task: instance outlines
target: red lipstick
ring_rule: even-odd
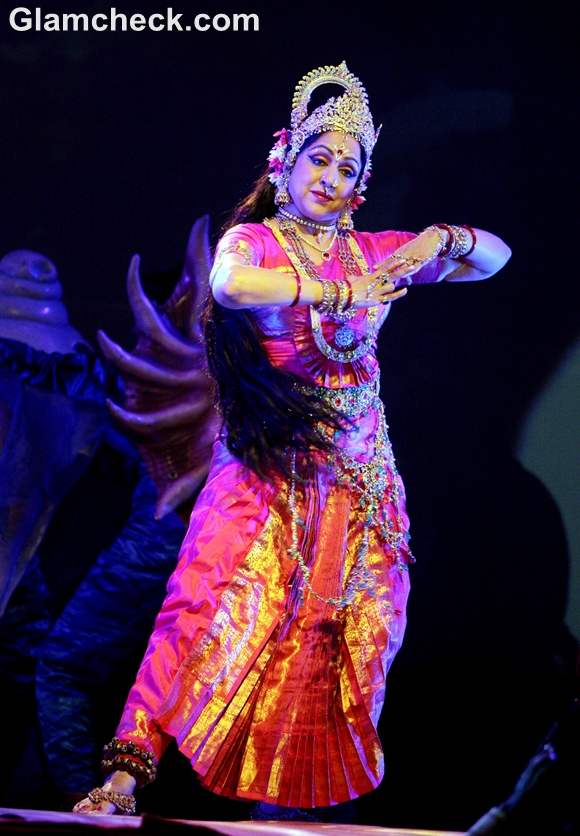
[[[328,196],[323,193],[313,190],[310,192],[317,198],[321,201],[326,203],[332,200],[332,198]]]

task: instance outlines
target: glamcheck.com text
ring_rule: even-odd
[[[259,31],[259,16],[254,13],[212,14],[175,12],[173,8],[169,7],[162,11],[148,14],[136,13],[128,15],[112,7],[108,11],[90,14],[84,13],[44,13],[41,8],[14,7],[9,14],[9,27],[18,32],[34,31],[51,32],[66,32],[109,31],[113,32],[144,31],[160,32],[164,31],[181,32],[234,31],[255,32]]]

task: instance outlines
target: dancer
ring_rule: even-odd
[[[106,746],[102,765],[106,781],[73,808],[84,813],[135,812],[134,788],[154,780],[158,761],[173,737],[204,785],[217,794],[287,807],[325,807],[348,801],[376,788],[383,776],[383,757],[377,726],[384,699],[387,673],[404,636],[411,555],[404,486],[396,466],[379,391],[377,337],[394,301],[405,296],[408,284],[485,279],[500,270],[512,253],[503,241],[491,233],[466,226],[435,224],[420,232],[355,232],[352,215],[364,198],[377,136],[365,89],[345,64],[313,70],[298,83],[291,106],[290,129],[279,131],[265,171],[250,195],[238,206],[217,247],[204,319],[208,366],[215,381],[222,426],[215,439],[207,481],[197,499],[167,594],[113,740]],[[333,83],[345,91],[308,113],[308,104],[316,87]]]

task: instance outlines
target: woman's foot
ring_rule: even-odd
[[[91,815],[114,814],[119,811],[115,804],[104,800],[97,803],[93,802],[87,797],[85,797],[73,807],[72,812]]]
[[[73,809],[73,812],[88,814],[111,814],[134,815],[136,811],[135,798],[133,794],[112,789],[110,784],[106,784],[102,787],[98,787],[90,791],[88,796],[76,804]]]

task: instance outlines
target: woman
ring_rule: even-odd
[[[265,173],[236,212],[217,248],[205,321],[209,368],[216,381],[223,426],[215,440],[208,479],[198,498],[168,592],[114,738],[104,751],[106,782],[73,808],[80,813],[134,812],[134,788],[154,779],[157,762],[173,736],[206,787],[219,794],[289,807],[323,807],[347,801],[377,787],[383,775],[382,751],[376,729],[384,698],[386,675],[403,638],[411,556],[404,488],[393,457],[379,393],[379,369],[375,354],[378,333],[393,303],[408,292],[401,284],[482,279],[495,274],[510,258],[510,249],[491,232],[438,224],[417,235],[405,232],[353,232],[352,213],[362,201],[377,137],[364,88],[344,64],[312,70],[295,88],[290,131],[280,130]],[[314,89],[330,82],[346,90],[308,114],[307,107]]]

